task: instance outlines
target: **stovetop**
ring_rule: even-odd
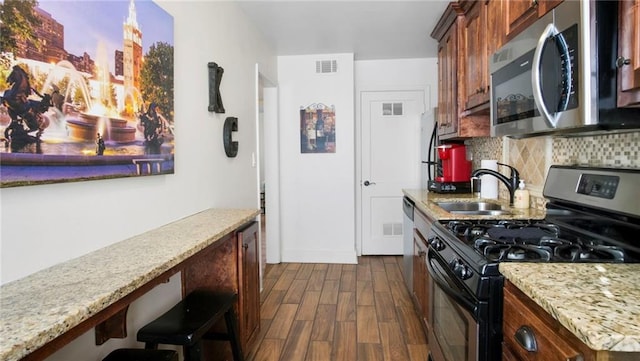
[[[608,223],[600,225],[595,218],[575,216],[566,216],[573,225],[545,220],[540,221],[504,220],[450,221],[442,223],[461,243],[474,250],[489,262],[577,262],[636,263],[640,262],[640,249],[625,242],[626,226]]]

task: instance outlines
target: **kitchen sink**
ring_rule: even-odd
[[[491,216],[504,215],[508,215],[512,213],[499,204],[479,201],[481,202],[436,202],[434,203],[447,211],[455,214],[478,215],[487,215]]]

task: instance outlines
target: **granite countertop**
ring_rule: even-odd
[[[450,220],[454,219],[458,220],[471,219],[544,219],[545,215],[545,211],[532,208],[526,209],[516,209],[508,206],[508,202],[491,199],[482,199],[469,193],[461,194],[440,194],[418,189],[403,189],[403,193],[412,200],[414,201],[416,208],[426,215],[434,219],[441,220]],[[488,216],[454,214],[446,211],[434,203],[435,202],[449,201],[470,202],[481,201],[500,204],[509,210],[510,214],[494,215]]]
[[[260,212],[256,209],[209,209],[201,212],[57,265],[4,285],[0,286],[0,360],[7,361],[18,360],[71,329],[130,293],[233,231],[245,223],[254,219]]]
[[[504,276],[556,319],[590,348],[597,351],[640,352],[640,288],[637,281],[637,276],[640,272],[640,264],[612,264],[574,263],[570,264],[552,263],[507,263],[499,263],[499,270]]]

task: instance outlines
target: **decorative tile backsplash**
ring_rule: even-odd
[[[530,191],[532,202],[531,206],[535,208],[544,208],[545,202],[542,192],[547,171],[551,165],[583,165],[597,167],[631,168],[640,169],[640,132],[631,132],[627,133],[579,137],[553,137],[547,136],[519,139],[512,139],[507,137],[485,138],[476,138],[465,141],[473,157],[473,169],[479,168],[481,159],[497,159],[501,162],[512,166],[519,170],[521,178],[525,180]],[[505,187],[500,186],[500,198],[508,200],[508,193]],[[509,172],[503,167],[499,167],[500,172],[508,176]]]

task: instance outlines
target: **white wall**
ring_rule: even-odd
[[[272,50],[234,2],[161,0],[156,2],[174,17],[174,57],[176,133],[175,144],[175,174],[167,175],[0,189],[1,234],[1,282],[5,283],[184,217],[210,207],[256,208],[258,203],[256,169],[251,166],[251,154],[256,151],[255,63],[259,63],[261,72],[273,80],[277,78],[276,59]],[[80,347],[83,360],[99,359],[109,349],[127,343],[134,347],[136,326],[145,321],[139,316],[126,341],[112,340],[99,348],[91,347],[92,335],[82,337],[62,350],[60,355],[71,354]],[[227,114],[208,113],[208,94],[207,63],[214,61],[225,69],[220,89]],[[239,151],[237,158],[227,158],[224,152],[221,133],[224,120],[228,115],[239,118]],[[162,287],[168,290],[154,296],[149,306],[157,305],[157,298],[178,300],[180,287]],[[129,311],[130,317],[136,318],[135,307],[149,308],[136,303]],[[66,359],[54,354],[51,359]]]
[[[1,282],[7,282],[186,216],[210,207],[257,207],[256,169],[251,166],[251,154],[256,151],[255,63],[259,61],[261,71],[276,79],[275,55],[234,2],[162,1],[160,5],[174,17],[175,133],[175,174],[167,175],[0,189],[1,207]],[[207,64],[213,60],[225,69],[220,89],[227,114],[208,113],[208,93]],[[237,158],[227,158],[224,152],[221,133],[224,120],[228,115],[239,118],[239,151]]]
[[[356,61],[354,66],[355,72],[356,115],[355,158],[356,181],[359,185],[361,178],[361,144],[360,140],[362,116],[361,111],[361,93],[367,91],[392,91],[423,90],[425,95],[424,104],[427,111],[437,105],[437,58],[422,58],[416,59],[373,60]],[[358,255],[361,255],[362,233],[362,225],[361,208],[356,206],[356,242]],[[422,141],[429,141],[423,134],[430,134],[433,124],[421,124],[428,129],[422,132],[423,136]],[[356,197],[356,205],[361,204],[361,188],[357,186]],[[399,207],[398,212],[402,212]]]
[[[280,187],[282,226],[281,230],[282,262],[300,262],[357,263],[355,248],[355,223],[354,114],[354,84],[353,53],[278,57],[278,71],[280,128]],[[300,108],[314,103],[321,103],[335,106],[336,126],[336,153],[300,153]],[[336,59],[338,72],[327,74],[315,74],[316,60],[325,60]]]

